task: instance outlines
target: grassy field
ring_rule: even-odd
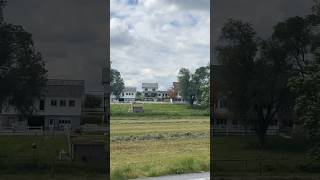
[[[177,174],[193,172],[208,171],[210,167],[209,117],[205,108],[198,108],[192,109],[186,105],[177,105],[149,104],[145,105],[145,113],[132,115],[127,112],[128,105],[112,105],[111,130],[111,180],[118,180],[149,176],[158,176],[170,174]],[[286,175],[307,176],[307,179],[317,178],[315,173],[307,171],[305,157],[309,145],[308,141],[296,139],[285,139],[278,137],[269,137],[266,146],[263,150],[260,149],[254,136],[231,136],[227,137],[217,136],[213,140],[214,151],[213,155],[216,161],[210,165],[215,167],[215,174],[226,179],[232,179],[232,176],[257,177],[261,171],[264,176],[286,177]],[[67,150],[67,140],[65,136],[50,137],[46,136],[0,136],[0,179],[60,179],[64,180],[78,179],[82,180],[90,179],[95,180],[106,179],[100,174],[92,170],[83,164],[57,161],[58,152],[63,149]],[[32,148],[32,143],[37,143],[37,148],[35,152]],[[157,114],[150,113],[157,112]]]
[[[129,104],[112,104],[111,107],[111,114],[113,118],[114,116],[117,120],[119,116],[130,117],[144,117],[142,116],[151,117],[157,117],[162,116],[170,118],[179,118],[182,116],[209,116],[209,108],[206,108],[198,106],[194,106],[193,109],[190,105],[182,104],[145,104],[143,105],[144,111],[144,113],[135,113],[135,114],[128,112],[129,106]]]
[[[267,139],[268,144],[262,150],[258,145],[256,137],[253,136],[249,137],[214,137],[214,159],[219,160],[214,163],[216,171],[215,175],[222,176],[247,175],[255,176],[260,174],[273,176],[278,175],[282,176],[291,175],[303,175],[310,173],[303,168],[306,160],[306,152],[310,146],[307,141],[294,139],[286,139],[279,137],[270,137]],[[246,161],[231,161],[233,160],[248,160]],[[218,161],[220,160],[229,160],[227,161]]]
[[[111,111],[111,179],[117,180],[147,176],[157,176],[169,174],[174,174],[205,171],[209,171],[209,153],[210,149],[209,138],[209,113],[208,108],[199,107],[193,108],[187,105],[157,104],[144,104],[144,113],[138,114],[133,114],[128,112],[129,105],[121,104],[111,104]]]
[[[80,179],[86,179],[86,177],[97,177],[98,180],[103,174],[98,170],[93,167],[90,167],[84,163],[73,161],[59,161],[58,157],[60,150],[68,151],[67,139],[66,136],[6,136],[2,135],[0,138],[1,149],[0,147],[0,179],[18,179],[22,177],[29,179],[43,179],[44,177],[48,177],[58,179],[71,179],[77,177]],[[33,144],[36,144],[37,148],[33,149]]]
[[[208,171],[210,167],[209,117],[206,109],[197,108],[193,109],[186,105],[145,104],[145,114],[131,115],[127,111],[129,106],[116,104],[112,105],[111,130],[111,167],[112,179],[125,179],[146,176],[158,176],[168,174],[175,174],[193,172]],[[305,140],[291,139],[286,139],[279,137],[269,137],[266,146],[262,151],[255,136],[230,136],[228,137],[216,136],[213,140],[215,162],[211,165],[214,166],[216,176],[225,177],[239,176],[246,177],[250,176],[254,179],[261,174],[264,176],[277,176],[270,179],[284,178],[289,175],[294,176],[302,175],[309,179],[314,177],[318,177],[316,173],[307,171],[305,167],[306,163],[306,152],[309,147],[309,143]]]

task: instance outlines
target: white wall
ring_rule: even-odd
[[[36,108],[36,112],[34,112],[38,115],[52,115],[71,116],[79,116],[81,115],[82,107],[82,99],[80,98],[70,98],[52,97],[48,97],[44,99],[45,101],[45,106],[44,110],[39,110],[39,108],[40,100],[35,100],[34,107]],[[3,109],[2,114],[5,115],[16,115],[17,113],[16,109],[14,107],[10,106],[9,106],[6,112],[5,109]],[[69,104],[69,100],[73,100],[75,101],[75,105],[74,107],[70,107]],[[57,100],[57,106],[51,106],[51,100]],[[60,100],[65,100],[66,102],[66,106],[60,106]],[[5,106],[3,108],[6,108],[6,104]]]

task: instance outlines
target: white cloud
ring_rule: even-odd
[[[111,0],[111,55],[112,67],[118,69],[121,73],[125,81],[126,85],[135,86],[141,89],[141,82],[145,81],[152,82],[150,81],[159,82],[162,89],[167,89],[172,83],[172,81],[176,81],[177,73],[181,67],[186,67],[192,70],[200,66],[208,65],[209,61],[210,19],[209,5],[208,7],[209,0],[149,0],[139,0],[137,4],[132,5],[130,0]]]

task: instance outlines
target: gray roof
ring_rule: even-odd
[[[44,95],[47,97],[53,97],[72,98],[79,98],[83,97],[85,88],[84,89],[85,83],[85,81],[83,80],[68,80],[54,79],[50,79],[47,81],[47,85],[44,90]]]
[[[156,88],[157,90],[158,86],[158,83],[142,83],[142,88]]]
[[[125,87],[123,91],[124,92],[136,92],[137,90],[137,88],[135,87],[131,87],[127,86],[129,87]]]

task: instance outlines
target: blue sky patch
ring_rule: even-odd
[[[128,2],[128,5],[137,5],[139,2],[139,0],[128,0],[127,4]]]

